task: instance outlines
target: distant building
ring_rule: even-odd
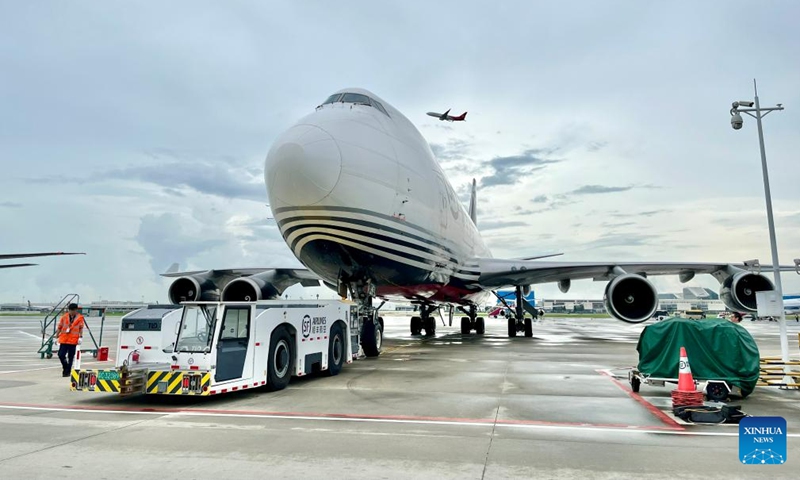
[[[718,294],[707,288],[695,287],[683,288],[682,293],[664,293],[658,294],[659,310],[665,310],[671,313],[697,309],[712,312],[721,312],[726,310],[726,306],[719,298]],[[605,306],[603,300],[591,299],[547,300],[543,298],[538,306],[547,312],[560,313],[606,313]]]

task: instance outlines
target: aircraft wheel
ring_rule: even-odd
[[[467,317],[462,317],[461,320],[461,333],[464,334],[469,334],[471,331],[472,327],[470,319]]]
[[[345,340],[341,325],[341,324],[337,322],[331,328],[329,339],[328,366],[328,376],[336,376],[342,369],[345,359]]]
[[[436,326],[435,321],[433,317],[428,317],[423,319],[423,323],[426,337],[427,336],[431,336],[435,335],[435,328]]]
[[[367,357],[376,357],[380,355],[382,343],[382,330],[379,324],[375,322],[370,318],[365,318],[361,334],[361,345]]]
[[[476,334],[477,334],[481,335],[485,333],[485,319],[482,317],[477,317],[475,321],[475,328]]]
[[[383,317],[378,317],[378,322],[380,326],[381,331],[385,331],[384,321]]]
[[[524,333],[525,337],[531,338],[533,336],[532,333],[532,320],[529,316],[524,319]]]
[[[269,390],[283,390],[288,384],[292,375],[292,368],[294,365],[294,354],[291,337],[284,327],[278,327],[272,334],[270,344],[268,360],[267,382]]]
[[[422,326],[422,319],[417,316],[413,316],[415,317],[411,317],[410,324],[410,328],[412,336],[413,335],[417,335],[421,334]]]
[[[509,317],[507,321],[508,325],[508,336],[512,338],[515,337],[517,332],[516,327],[516,319]]]

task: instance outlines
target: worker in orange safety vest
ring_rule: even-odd
[[[82,342],[82,335],[85,322],[84,318],[78,311],[78,305],[72,302],[68,307],[68,311],[60,318],[56,334],[59,345],[58,356],[62,365],[62,377],[69,377],[72,367],[77,347]]]

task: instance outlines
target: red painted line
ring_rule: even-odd
[[[607,377],[630,397],[636,401],[664,423],[673,429],[685,430],[685,428],[654,405],[646,400],[640,395],[634,392],[626,385],[618,380],[607,371],[605,370],[597,370],[598,373]]]
[[[260,342],[256,342],[255,345],[255,346],[259,346],[262,344]]]
[[[416,421],[460,423],[476,423],[480,424],[550,426],[605,428],[633,430],[659,430],[664,431],[685,430],[681,427],[649,426],[635,426],[624,424],[572,422],[559,422],[532,420],[496,420],[489,418],[477,419],[454,417],[441,417],[394,415],[366,415],[335,413],[267,411],[257,410],[191,409],[112,407],[89,405],[55,405],[12,403],[2,402],[0,406],[14,407],[47,408],[81,411],[100,411],[143,412],[173,414],[180,413],[218,415],[234,415],[272,417],[303,417],[308,418],[354,420]],[[220,393],[226,393],[227,389],[222,389]]]
[[[231,391],[237,391],[239,387],[233,387],[232,386]]]
[[[148,350],[152,349],[152,346],[144,346],[145,351],[146,350]]]
[[[119,349],[128,349],[129,347],[124,345],[119,347],[121,348]]]

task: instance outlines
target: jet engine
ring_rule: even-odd
[[[652,318],[658,306],[658,298],[656,289],[646,278],[635,274],[624,274],[616,277],[609,282],[605,290],[604,299],[606,310],[614,317],[627,323],[640,323]]]
[[[772,281],[766,277],[762,275],[745,271],[741,271],[727,277],[722,283],[720,291],[720,297],[723,302],[729,309],[734,311],[755,313],[757,311],[756,296],[756,292],[763,291],[774,290],[774,285]]]
[[[245,277],[238,278],[231,281],[225,286],[222,292],[222,301],[256,301],[266,299],[272,299],[280,296],[281,292],[275,280],[276,274],[275,270],[271,270]]]
[[[173,304],[177,304],[186,301],[217,301],[219,298],[219,292],[217,287],[211,279],[211,274],[199,274],[180,277],[169,286],[168,297]]]

